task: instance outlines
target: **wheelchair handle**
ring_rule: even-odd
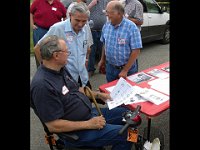
[[[137,106],[133,113],[135,113],[129,118],[132,120],[137,116],[141,108],[140,104],[139,106],[138,104]]]
[[[136,118],[139,113],[139,112],[141,108],[141,106],[139,105],[138,104],[136,108],[131,114],[127,114],[132,116],[128,116],[130,117],[125,119],[127,119],[126,122],[126,123],[118,133],[120,135],[122,135],[125,130],[132,124],[136,122],[134,119]],[[141,119],[139,122],[140,122],[139,125],[141,123]]]
[[[118,134],[121,135],[122,135],[122,133],[130,126],[128,125],[130,124],[126,123],[121,130],[120,130]]]

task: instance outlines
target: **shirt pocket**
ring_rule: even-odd
[[[83,40],[82,44],[81,45],[81,55],[86,55],[87,51],[88,44],[88,40]]]

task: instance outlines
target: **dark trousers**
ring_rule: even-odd
[[[101,31],[91,31],[92,33],[93,41],[94,43],[91,47],[91,52],[89,57],[88,68],[88,72],[94,71],[93,72],[97,69],[95,67],[96,59],[96,58],[100,59],[101,57],[102,48],[103,44],[100,40],[101,35]]]
[[[119,78],[118,76],[121,71],[121,69],[117,69],[112,65],[107,62],[106,65],[106,76],[107,82],[109,82],[113,81],[117,79],[119,79]],[[127,76],[134,74],[138,72],[138,61],[136,60],[134,65],[129,69]]]
[[[131,150],[132,144],[134,143],[127,141],[127,130],[121,135],[118,134],[118,133],[122,128],[124,125],[124,123],[122,121],[122,114],[128,110],[126,107],[120,107],[120,106],[110,110],[107,108],[101,108],[101,111],[106,121],[106,126],[104,126],[104,128],[100,130],[97,129],[93,130],[88,130],[74,131],[73,133],[77,134],[79,136],[79,140],[78,140],[74,142],[66,141],[67,140],[64,141],[66,148],[72,146],[74,147],[79,146],[101,147],[109,145],[112,145],[112,150]],[[98,113],[95,107],[92,111],[93,117],[98,116]]]
[[[37,26],[38,28],[33,30],[33,41],[34,47],[40,39],[46,34],[48,30],[46,29],[40,28],[42,27]],[[40,64],[37,59],[35,55],[36,64],[37,68]]]

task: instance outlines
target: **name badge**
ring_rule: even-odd
[[[66,37],[68,42],[72,42],[73,40],[73,36],[68,36]]]
[[[124,39],[118,38],[118,44],[126,44],[126,40]]]
[[[62,88],[62,94],[64,95],[68,93],[69,92],[68,88],[64,85]]]
[[[56,11],[57,9],[58,8],[52,7],[52,10]]]

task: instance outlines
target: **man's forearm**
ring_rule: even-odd
[[[38,61],[39,62],[40,62],[41,64],[42,60],[40,52],[40,48],[39,44],[36,44],[35,48],[34,46],[34,51],[36,58]]]
[[[105,45],[103,45],[102,48],[101,60],[104,62],[106,61],[105,49]]]
[[[67,132],[81,130],[86,129],[90,129],[90,127],[88,123],[88,121],[71,121],[59,119],[45,123],[47,126],[50,132],[56,133]]]
[[[141,20],[134,18],[128,17],[128,19],[135,23],[137,25],[142,25],[143,24],[143,20]]]
[[[94,7],[98,2],[98,0],[92,0],[88,6],[89,11],[92,7]]]
[[[137,58],[140,52],[140,49],[135,49],[137,50],[133,50],[126,65],[124,66],[123,70],[128,72],[131,67]]]

